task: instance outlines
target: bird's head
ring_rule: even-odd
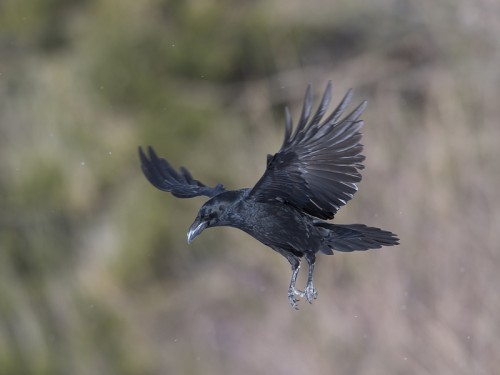
[[[234,219],[234,208],[236,203],[242,197],[243,191],[227,191],[212,198],[201,207],[195,220],[188,230],[187,237],[188,244],[190,243],[205,229],[210,227],[228,225],[230,226],[235,224]]]

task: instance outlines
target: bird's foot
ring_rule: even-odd
[[[312,282],[310,282],[305,287],[303,295],[305,295],[307,301],[311,304],[312,304],[313,299],[317,299],[318,295],[318,293],[316,289],[314,287]]]
[[[298,310],[298,306],[297,302],[300,301],[294,296],[303,297],[305,296],[305,293],[299,290],[294,287],[290,287],[288,293],[288,298],[291,304],[294,309]]]

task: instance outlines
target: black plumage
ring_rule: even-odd
[[[332,255],[334,250],[346,252],[398,245],[398,238],[391,232],[359,224],[343,225],[333,224],[323,220],[333,218],[337,211],[351,199],[357,190],[356,183],[360,182],[363,159],[360,130],[364,123],[359,118],[366,107],[366,100],[345,117],[341,118],[352,97],[352,90],[348,91],[340,103],[328,117],[324,117],[331,99],[332,87],[329,81],[318,109],[312,115],[312,92],[310,84],[307,89],[301,116],[294,132],[291,117],[287,107],[285,111],[285,136],[281,149],[274,156],[268,155],[266,171],[254,187],[238,190],[227,190],[221,185],[209,187],[194,179],[186,168],[176,170],[164,159],[157,156],[153,148],[148,147],[147,155],[139,146],[139,153],[143,174],[158,189],[172,193],[175,197],[186,198],[203,195],[210,198],[201,208],[188,233],[189,243],[206,228],[217,226],[229,226],[241,229],[287,258],[292,267],[292,275],[288,295],[291,305],[297,309],[297,296],[305,297],[309,303],[318,296],[313,284],[313,275],[317,251]],[[306,258],[309,268],[307,284],[304,291],[296,290],[295,285],[302,257]]]

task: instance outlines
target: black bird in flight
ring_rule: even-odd
[[[237,190],[227,190],[220,184],[210,187],[193,178],[187,169],[181,167],[178,171],[166,160],[157,156],[152,147],[148,147],[148,155],[139,146],[139,154],[142,171],[151,184],[180,198],[189,198],[203,195],[210,198],[201,208],[187,235],[187,240],[190,244],[205,228],[220,226],[228,226],[240,229],[287,258],[291,265],[292,275],[288,292],[288,299],[293,307],[297,308],[297,296],[306,298],[309,303],[318,296],[313,284],[313,275],[317,252],[332,255],[333,250],[347,252],[397,245],[399,240],[394,233],[361,224],[335,224],[325,221],[333,218],[339,209],[351,199],[357,190],[356,184],[361,180],[362,161],[366,158],[361,154],[363,147],[360,143],[363,121],[358,119],[367,106],[365,100],[349,114],[342,116],[352,97],[352,90],[349,90],[335,110],[325,118],[332,94],[332,85],[329,81],[318,109],[312,115],[312,94],[311,85],[307,88],[301,116],[293,132],[290,111],[285,107],[285,137],[280,150],[274,156],[268,155],[266,171],[254,187]],[[304,255],[309,267],[307,283],[303,292],[295,287],[301,260]]]

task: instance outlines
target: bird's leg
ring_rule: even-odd
[[[297,257],[292,257],[288,258],[288,259],[292,266],[292,271],[293,271],[291,280],[288,292],[288,298],[292,306],[293,307],[298,310],[298,306],[297,304],[298,300],[295,297],[296,295],[300,297],[304,297],[304,292],[300,291],[295,288],[296,281],[300,268],[300,261]]]
[[[318,295],[317,290],[314,288],[313,283],[313,275],[315,264],[315,254],[306,254],[306,258],[309,267],[308,274],[307,284],[304,290],[304,294],[308,302],[311,303],[313,299],[317,299]]]

